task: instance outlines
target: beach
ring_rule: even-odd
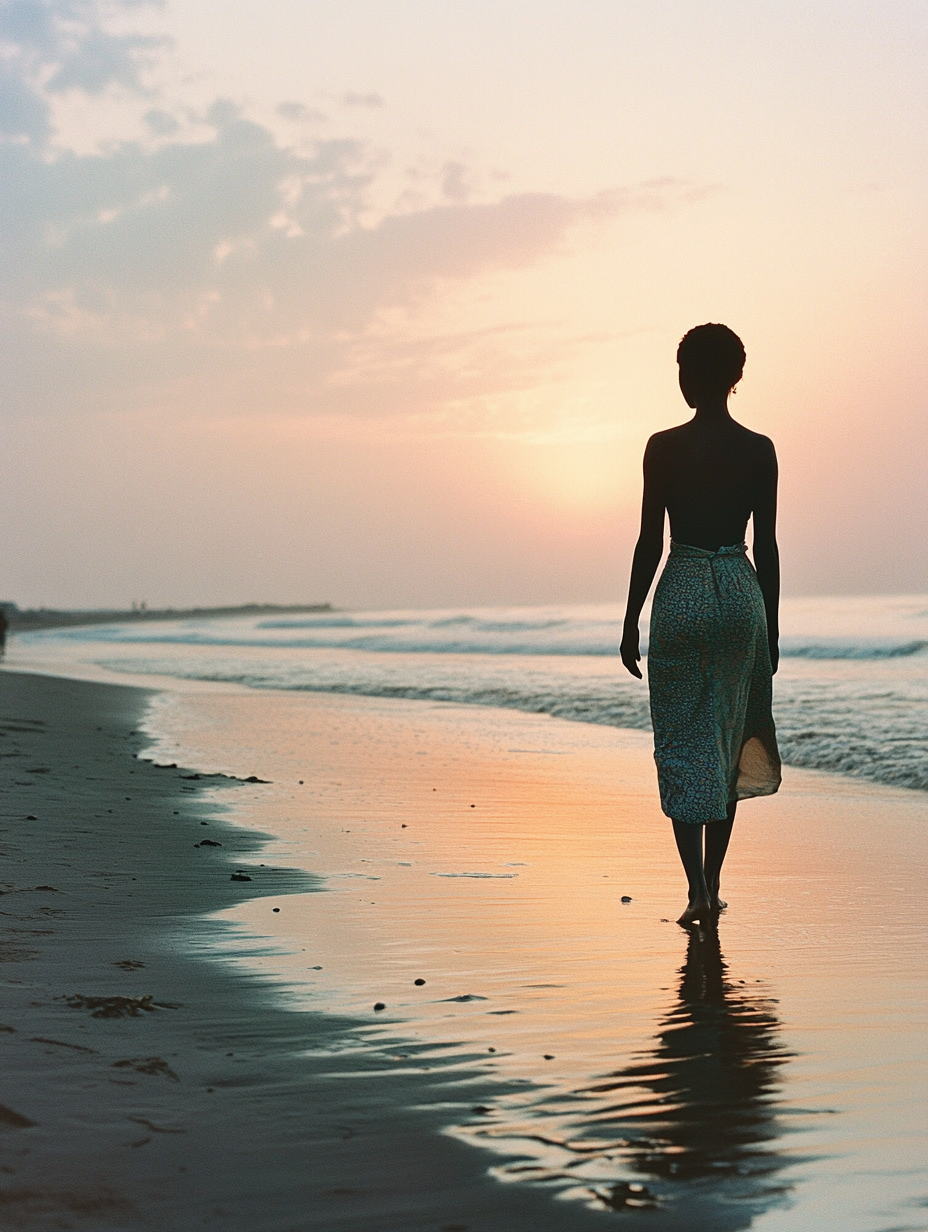
[[[0,426],[0,1232],[928,1232],[928,571],[925,162],[926,4],[437,3],[175,0],[0,1]]]
[[[869,1232],[926,1228],[924,1041],[925,793],[793,767],[779,797],[742,806],[725,874],[719,939],[671,923],[683,905],[682,879],[657,797],[648,733],[474,705],[222,686],[155,690],[5,670],[1,675],[5,808],[3,1112],[5,1218],[21,1228],[444,1229],[582,1229],[641,1223],[654,1231],[839,1228]]]

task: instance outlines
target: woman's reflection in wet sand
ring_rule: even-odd
[[[588,1089],[599,1095],[627,1090],[632,1099],[602,1110],[596,1130],[620,1133],[627,1145],[621,1155],[640,1173],[645,1184],[625,1184],[596,1190],[602,1203],[627,1212],[647,1206],[650,1232],[731,1232],[748,1227],[759,1213],[785,1201],[788,1188],[775,1178],[786,1162],[774,1145],[784,1132],[777,1122],[778,1070],[790,1056],[777,1039],[780,1028],[771,1000],[758,985],[729,980],[717,933],[692,927],[676,1003],[661,1023],[656,1046],[609,1081]]]

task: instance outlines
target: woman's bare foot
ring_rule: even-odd
[[[678,924],[685,927],[697,922],[707,926],[713,922],[716,912],[708,899],[701,899],[694,902],[690,902],[687,908],[677,920]]]
[[[719,886],[717,882],[714,886],[711,882],[708,885],[708,898],[710,903],[716,911],[723,911],[728,907],[728,903],[719,897]]]

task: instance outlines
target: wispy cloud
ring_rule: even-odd
[[[39,142],[47,138],[50,130],[48,96],[76,91],[95,96],[114,86],[143,95],[148,92],[143,75],[156,64],[159,56],[170,44],[169,38],[135,33],[116,33],[107,27],[106,20],[142,7],[136,0],[115,0],[106,6],[93,0],[8,0],[0,6],[0,37],[5,51],[0,72],[0,134]]]
[[[276,109],[276,114],[287,120],[297,123],[321,123],[327,121],[328,115],[299,101],[288,100],[280,103]]]
[[[375,92],[366,92],[348,91],[342,96],[341,100],[344,105],[353,107],[376,108],[383,106],[385,102],[384,98],[379,94]]]
[[[527,340],[524,332],[424,339],[383,328],[391,312],[420,308],[443,286],[499,271],[524,269],[562,248],[575,225],[681,204],[702,190],[668,179],[576,199],[541,192],[475,200],[467,165],[448,160],[437,174],[431,199],[403,211],[371,216],[379,160],[361,140],[321,139],[310,146],[290,147],[230,102],[219,99],[197,118],[196,136],[180,131],[181,110],[162,99],[152,108],[150,75],[167,42],[154,36],[110,32],[110,19],[133,8],[132,0],[105,8],[88,0],[17,0],[0,10],[0,35],[9,49],[0,99],[0,240],[3,256],[0,291],[8,405],[47,410],[214,403],[218,395],[234,407],[308,414],[389,414],[402,402],[440,415],[442,402],[462,397],[462,382],[442,356],[481,355],[472,387],[505,390],[531,381],[581,343],[565,334]],[[126,141],[87,154],[54,147],[49,96],[70,90],[89,96],[107,90],[135,97],[150,138]],[[300,102],[282,102],[277,113],[298,123],[325,118]],[[380,95],[349,92],[340,101],[351,106],[379,107]]]

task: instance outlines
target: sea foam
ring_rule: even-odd
[[[16,645],[31,658],[76,659],[118,671],[237,683],[259,688],[334,692],[503,707],[590,723],[642,729],[650,727],[647,688],[624,671],[618,658],[622,611],[616,604],[566,607],[329,613],[282,619],[246,617],[74,627],[17,635]],[[775,681],[775,717],[785,762],[928,791],[928,598],[867,596],[785,600],[782,609],[781,667]],[[647,619],[642,622],[642,651],[647,651]]]

